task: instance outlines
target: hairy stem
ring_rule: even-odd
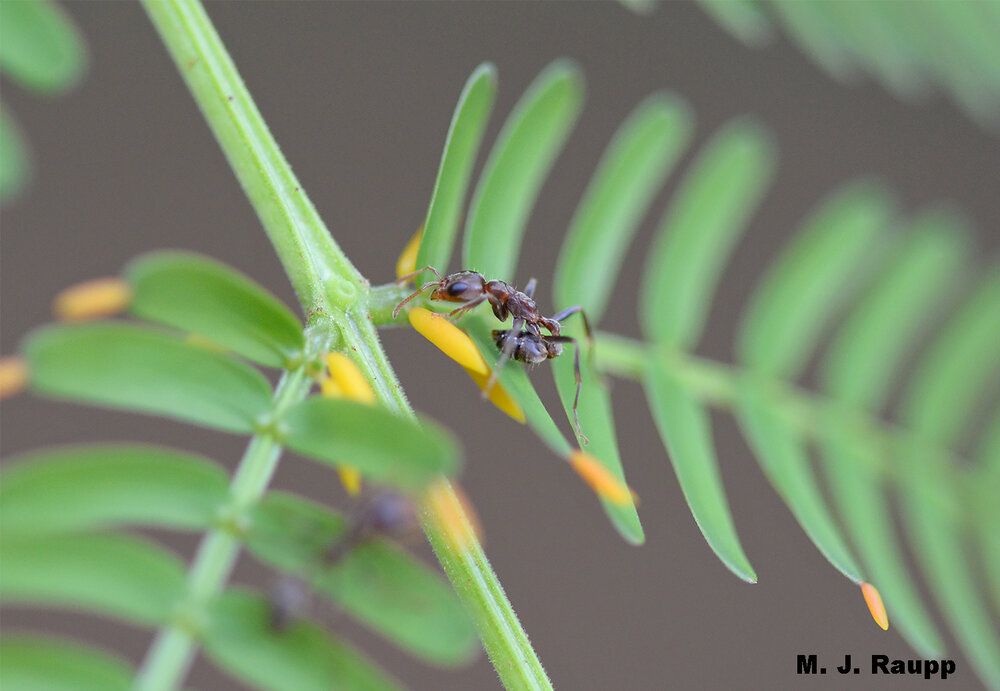
[[[337,246],[280,152],[203,7],[197,0],[142,0],[147,11],[262,222],[292,282],[312,331],[322,333],[353,357],[369,379],[381,403],[402,416],[414,415],[377,337],[369,307],[370,287]],[[551,685],[479,544],[456,533],[447,515],[464,515],[450,487],[442,479],[444,491],[436,494],[436,501],[423,501],[423,527],[453,586],[469,612],[498,674],[507,689],[550,689]],[[216,592],[222,587],[229,573],[216,570],[210,579]],[[171,639],[162,644],[169,654],[177,647]]]

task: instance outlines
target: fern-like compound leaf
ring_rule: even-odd
[[[30,364],[32,388],[38,393],[57,398],[170,417],[195,424],[237,433],[251,433],[258,419],[271,408],[271,386],[259,372],[234,358],[180,340],[172,335],[132,325],[117,323],[98,323],[78,326],[56,326],[41,329],[31,334],[22,348]]]
[[[24,691],[127,691],[132,688],[132,669],[123,661],[99,649],[74,642],[35,634],[17,633],[0,636],[0,688]]]
[[[43,533],[82,531],[123,524],[129,524],[187,530],[208,529],[227,497],[229,478],[222,468],[204,458],[156,447],[126,444],[103,444],[99,445],[65,447],[36,452],[11,461],[0,474],[0,520],[6,538]]]
[[[265,496],[251,514],[253,526],[247,537],[247,547],[252,554],[263,561],[296,575],[348,613],[412,654],[439,665],[454,665],[466,662],[479,647],[475,631],[451,588],[437,573],[386,540],[369,538],[334,564],[326,564],[326,554],[344,535],[348,523],[343,518],[320,506],[289,494],[273,492]]]
[[[148,541],[134,536],[111,534],[65,534],[6,539],[0,544],[0,602],[81,609],[126,620],[133,623],[152,626],[165,622],[185,591],[185,573],[183,564],[175,555]]]
[[[671,94],[654,94],[638,105],[618,130],[609,144],[576,211],[560,252],[553,285],[555,303],[562,308],[575,304],[585,305],[588,316],[594,326],[601,319],[610,300],[627,249],[650,204],[689,142],[693,126],[691,110],[683,100]]]
[[[744,552],[735,529],[719,471],[708,410],[683,387],[663,361],[663,356],[650,358],[642,380],[654,419],[691,512],[706,541],[725,566],[741,579],[753,583],[757,581],[755,572]]]
[[[207,257],[185,252],[157,252],[138,258],[129,264],[124,273],[133,291],[131,312],[139,318],[163,324],[200,336],[249,360],[268,367],[284,367],[301,356],[304,347],[303,326],[284,304],[258,284],[235,270]]]
[[[276,634],[271,625],[269,603],[262,596],[243,589],[232,589],[216,600],[210,610],[209,622],[203,634],[203,647],[206,655],[217,666],[256,689],[264,691],[327,691],[334,689],[349,691],[396,691],[401,688],[396,682],[383,674],[358,651],[337,639],[315,624],[303,621],[292,624],[286,631]]]
[[[416,267],[432,266],[442,272],[447,271],[455,242],[472,170],[495,99],[497,87],[497,75],[495,67],[488,62],[476,68],[465,84],[451,121],[423,228],[422,237],[416,259]],[[415,279],[418,286],[431,275],[427,272]]]
[[[549,171],[578,117],[583,100],[583,78],[576,65],[566,60],[558,60],[545,69],[532,83],[506,121],[492,149],[474,193],[466,226],[463,250],[463,268],[480,271],[489,278],[513,281],[527,219]]]
[[[314,459],[336,465],[348,464],[376,482],[405,489],[420,489],[438,475],[453,473],[458,467],[459,450],[453,436],[441,427],[427,420],[418,421],[403,418],[386,409],[343,399],[311,397],[291,407],[282,418],[281,425],[284,432],[284,442],[290,449]]]
[[[645,267],[640,294],[640,319],[644,334],[651,341],[671,347],[690,348],[697,345],[709,311],[718,279],[736,239],[746,227],[772,177],[774,150],[769,137],[760,127],[747,120],[736,120],[723,127],[706,145],[686,175],[662,221]]]

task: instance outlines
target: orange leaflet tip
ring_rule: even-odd
[[[526,417],[521,407],[502,386],[499,382],[495,382],[488,395],[492,403],[499,409],[518,422],[522,424],[526,424]],[[489,375],[480,373],[466,368],[468,374],[474,380],[481,390],[484,389],[489,379]]]
[[[862,593],[872,616],[877,624],[884,630],[888,630],[889,624],[887,613],[879,592],[872,584],[866,582],[861,584]]]
[[[443,535],[455,548],[464,549],[473,543],[476,537],[475,528],[468,518],[463,508],[463,503],[446,480],[440,479],[432,483],[428,488],[426,494],[426,500],[427,508],[435,518]]]
[[[114,315],[125,310],[131,301],[132,293],[131,287],[121,279],[114,277],[107,277],[80,283],[65,289],[56,296],[52,308],[54,316],[60,321],[85,321]]]
[[[575,471],[593,490],[600,497],[612,503],[619,505],[627,505],[634,502],[637,498],[625,482],[616,477],[595,458],[581,450],[575,450],[570,453],[568,460]]]
[[[348,495],[352,496],[356,496],[361,492],[362,480],[360,472],[351,466],[342,465],[336,468],[341,482]]]
[[[405,246],[397,261],[396,268],[396,275],[398,279],[414,272],[416,268],[416,261],[422,236],[423,226],[421,225]]]
[[[408,312],[409,320],[414,329],[443,352],[468,370],[476,372],[485,376],[489,376],[489,367],[476,346],[467,334],[445,318],[424,308],[416,307]]]
[[[371,404],[376,403],[376,394],[356,364],[348,356],[338,352],[330,352],[327,357],[327,362],[331,377],[344,397],[357,402]]]
[[[26,360],[19,356],[7,356],[0,359],[0,399],[12,396],[24,390],[29,380],[29,369]]]

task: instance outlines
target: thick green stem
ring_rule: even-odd
[[[183,681],[196,652],[196,637],[208,604],[222,589],[227,581],[240,551],[240,527],[246,523],[249,510],[266,489],[277,465],[281,447],[271,430],[264,430],[252,438],[233,478],[228,503],[219,514],[218,527],[208,532],[202,539],[188,574],[186,598],[177,608],[171,623],[159,629],[136,680],[136,688],[146,691],[164,691],[177,688]],[[272,411],[275,418],[280,416],[288,407],[306,396],[312,384],[304,367],[285,374],[275,392]]]
[[[275,143],[201,4],[195,0],[142,0],[147,11],[260,218],[296,290],[312,330],[320,332],[354,358],[369,379],[382,404],[401,415],[414,415],[383,351],[369,313],[370,287],[336,245]],[[442,490],[423,502],[423,527],[446,573],[469,612],[498,674],[507,689],[548,689],[552,687],[480,546],[457,529],[449,515],[465,519],[460,505],[445,480]],[[179,656],[176,636],[163,636],[162,655]],[[223,586],[228,572],[215,571],[212,580],[216,591]]]

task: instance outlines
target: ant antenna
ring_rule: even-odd
[[[396,282],[402,284],[425,271],[431,271],[439,280],[426,283],[398,304],[394,309],[392,313],[393,319],[397,318],[398,314],[403,306],[415,298],[428,288],[434,286],[443,286],[444,280],[435,268],[428,266],[424,267],[424,268],[417,270],[398,278]]]

